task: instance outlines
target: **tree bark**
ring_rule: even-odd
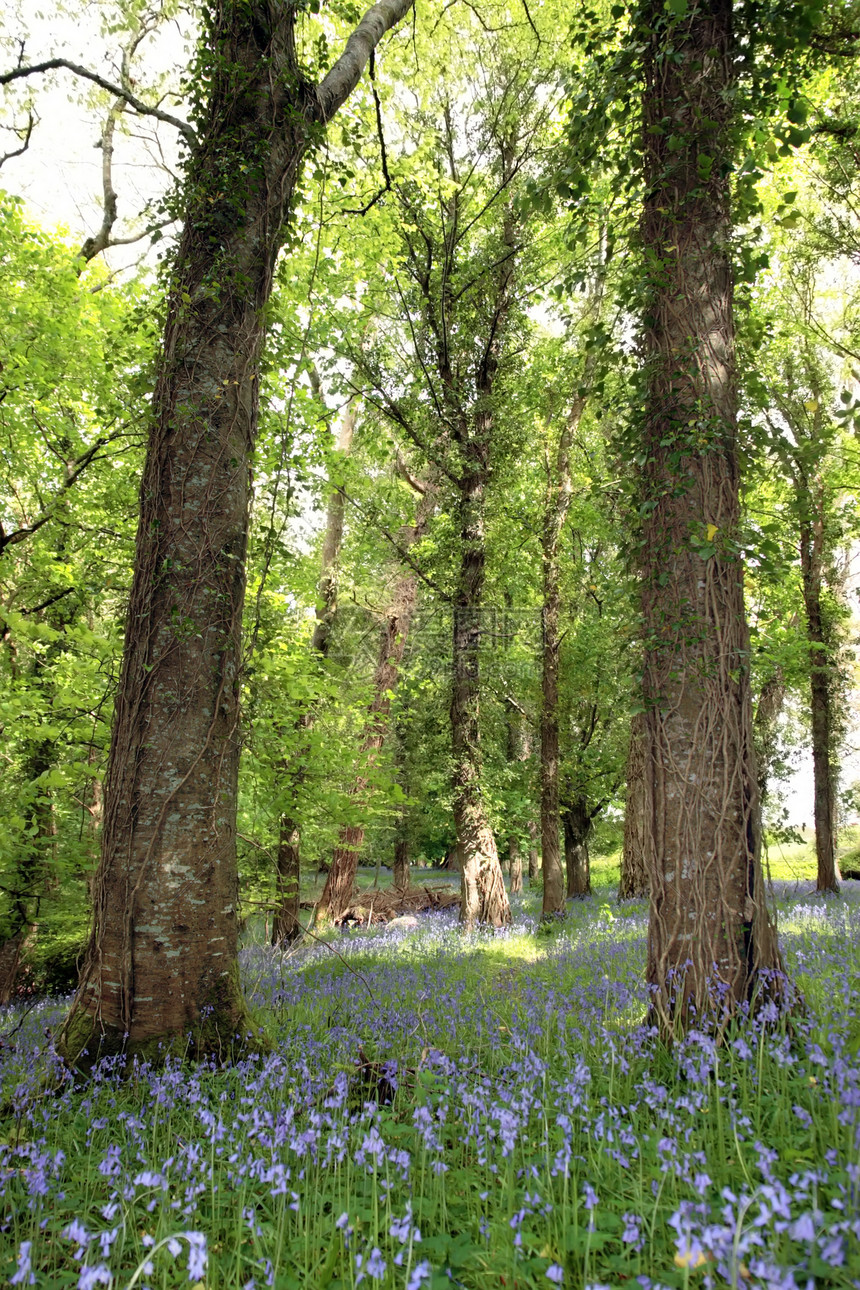
[[[584,897],[591,894],[590,863],[588,840],[593,828],[593,818],[589,811],[587,798],[576,795],[571,801],[565,803],[562,812],[567,880],[566,894],[568,899]]]
[[[759,800],[763,803],[767,797],[769,781],[778,746],[778,722],[783,709],[786,690],[784,674],[781,668],[777,668],[762,686],[755,709],[754,722],[754,734],[758,775]]]
[[[410,853],[409,838],[403,821],[398,822],[398,829],[394,843],[394,865],[393,878],[395,891],[407,891],[410,883]]]
[[[474,431],[462,426],[459,441],[465,460],[458,486],[457,506],[461,557],[453,619],[451,728],[453,761],[454,813],[461,870],[461,899],[460,922],[466,930],[472,930],[477,922],[497,927],[510,923],[511,913],[502,871],[481,785],[482,771],[479,720],[480,686],[480,616],[482,608],[486,557],[484,523],[485,488],[489,470],[491,420],[488,408],[476,413]]]
[[[538,880],[540,873],[540,859],[537,844],[537,838],[538,830],[536,821],[530,820],[528,826],[529,838],[528,861],[528,873],[530,886],[534,885]]]
[[[806,496],[810,504],[800,522],[800,555],[810,668],[810,706],[813,771],[814,818],[817,865],[817,890],[838,893],[841,878],[837,856],[836,786],[837,774],[833,753],[833,677],[835,672],[832,645],[822,603],[824,548],[823,506],[807,485]]]
[[[220,1058],[262,1042],[250,1025],[238,978],[236,821],[239,732],[240,639],[249,507],[249,462],[255,439],[266,307],[302,160],[314,137],[349,95],[379,39],[409,8],[410,0],[381,0],[367,12],[326,79],[316,88],[303,77],[294,47],[295,6],[273,6],[261,0],[221,0],[211,8],[202,48],[208,59],[208,98],[185,180],[185,219],[168,294],[166,324],[153,401],[153,421],[143,479],[134,572],[105,792],[105,816],[91,940],[77,995],[57,1044],[62,1057],[83,1070],[104,1054],[121,1052],[159,1057],[170,1049]]]
[[[307,738],[315,722],[314,710],[309,708],[296,719],[295,728],[301,738],[291,760],[280,762],[279,769],[282,789],[291,797],[292,808],[282,813],[279,820],[279,835],[276,862],[276,902],[272,932],[272,945],[292,942],[300,936],[301,830],[298,815],[298,804],[306,774]],[[343,539],[345,499],[342,489],[332,488],[327,505],[326,528],[323,544],[315,626],[311,642],[311,653],[321,659],[327,659],[336,617],[338,590],[338,562]],[[336,447],[341,460],[350,454],[357,418],[357,400],[351,399],[338,427]]]
[[[627,764],[627,785],[624,824],[623,846],[618,896],[619,900],[640,898],[649,894],[648,874],[646,864],[646,841],[648,830],[645,814],[648,803],[648,779],[645,762],[646,750],[644,713],[635,713],[632,718],[630,741]]]
[[[647,369],[647,390],[641,449],[642,597],[645,641],[645,852],[651,891],[648,960],[653,1019],[666,1039],[690,1023],[721,1029],[740,1004],[782,991],[782,962],[766,904],[760,859],[760,814],[753,740],[742,565],[733,547],[739,516],[730,193],[735,63],[731,0],[705,0],[677,19],[655,0],[644,5],[643,147],[646,191],[640,229],[650,281],[643,340]]]

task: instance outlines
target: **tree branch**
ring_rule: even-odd
[[[30,524],[7,534],[0,523],[0,557],[8,546],[16,545],[31,536],[51,520],[59,502],[72,487],[83,472],[92,462],[101,448],[118,438],[125,432],[123,428],[108,435],[99,437],[72,465],[69,473],[52,499],[45,507],[42,514]]]
[[[17,149],[3,155],[0,159],[0,168],[7,161],[21,155],[28,150],[31,137],[35,122],[35,118],[32,109],[28,109],[28,122],[24,132],[22,146]],[[15,133],[21,138],[21,131],[16,128]]]
[[[422,569],[418,563],[410,554],[407,548],[392,535],[388,528],[369,515],[366,508],[342,487],[337,490],[351,506],[372,523],[379,533],[391,546],[400,558],[418,577],[427,586],[445,603],[451,603],[452,597]]]
[[[8,84],[17,79],[58,69],[65,69],[84,79],[88,80],[125,102],[139,114],[153,117],[173,126],[182,133],[191,147],[196,148],[197,136],[191,126],[177,117],[158,108],[148,106],[128,90],[109,81],[98,74],[82,66],[63,58],[54,58],[38,64],[19,67],[0,75],[0,85]]]
[[[317,88],[318,119],[324,124],[328,123],[340,108],[357,84],[370,57],[384,35],[402,19],[412,6],[413,0],[379,0],[367,12],[348,39],[342,54]]]
[[[385,193],[391,191],[392,185],[387,162],[387,150],[384,136],[381,106],[375,83],[375,54],[371,52],[369,63],[369,73],[375,109],[377,131],[381,152],[381,162],[384,184],[363,208],[345,208],[343,213],[364,216],[378,202]]]

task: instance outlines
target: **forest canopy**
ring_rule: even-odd
[[[0,18],[0,1186],[0,1269],[11,1285],[303,1287],[584,1286],[854,1286],[860,1255],[857,1179],[860,779],[855,766],[860,379],[860,8],[816,0],[594,0],[361,0],[63,0],[48,17],[21,0]]]

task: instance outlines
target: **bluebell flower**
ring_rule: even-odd
[[[32,1241],[21,1241],[17,1257],[17,1270],[10,1278],[10,1285],[36,1285],[36,1278],[31,1266]]]

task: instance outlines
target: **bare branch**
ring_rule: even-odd
[[[63,58],[54,58],[38,64],[18,67],[9,72],[0,74],[0,85],[8,84],[15,80],[57,69],[65,69],[84,79],[88,80],[122,100],[141,115],[150,116],[171,125],[182,133],[191,147],[196,148],[197,136],[191,126],[179,118],[156,107],[150,107],[127,89],[107,80],[98,74],[82,66]]]
[[[95,146],[102,148],[103,216],[102,224],[96,235],[85,240],[79,253],[80,257],[89,262],[112,244],[111,233],[117,218],[117,195],[112,183],[112,174],[113,144],[116,121],[126,105],[122,98],[117,98],[108,113],[99,143]]]
[[[525,12],[528,23],[532,30],[539,46],[542,44],[542,40],[533,20],[528,5],[527,0],[521,0],[522,5]]]
[[[391,191],[392,185],[387,162],[387,153],[384,135],[380,101],[377,93],[375,79],[375,57],[372,51],[369,62],[369,72],[372,93],[374,101],[377,130],[381,153],[381,165],[384,181],[384,185],[363,208],[345,208],[343,213],[354,214],[364,216],[378,202],[385,193]]]
[[[398,449],[396,449],[395,466],[396,472],[409,486],[413,491],[423,496],[427,490],[427,486],[410,473],[407,463]]]
[[[28,122],[24,134],[22,146],[17,149],[3,155],[0,159],[0,168],[7,161],[23,154],[28,149],[35,122],[35,118],[32,109],[28,109]],[[21,131],[16,128],[15,133],[21,138]]]

